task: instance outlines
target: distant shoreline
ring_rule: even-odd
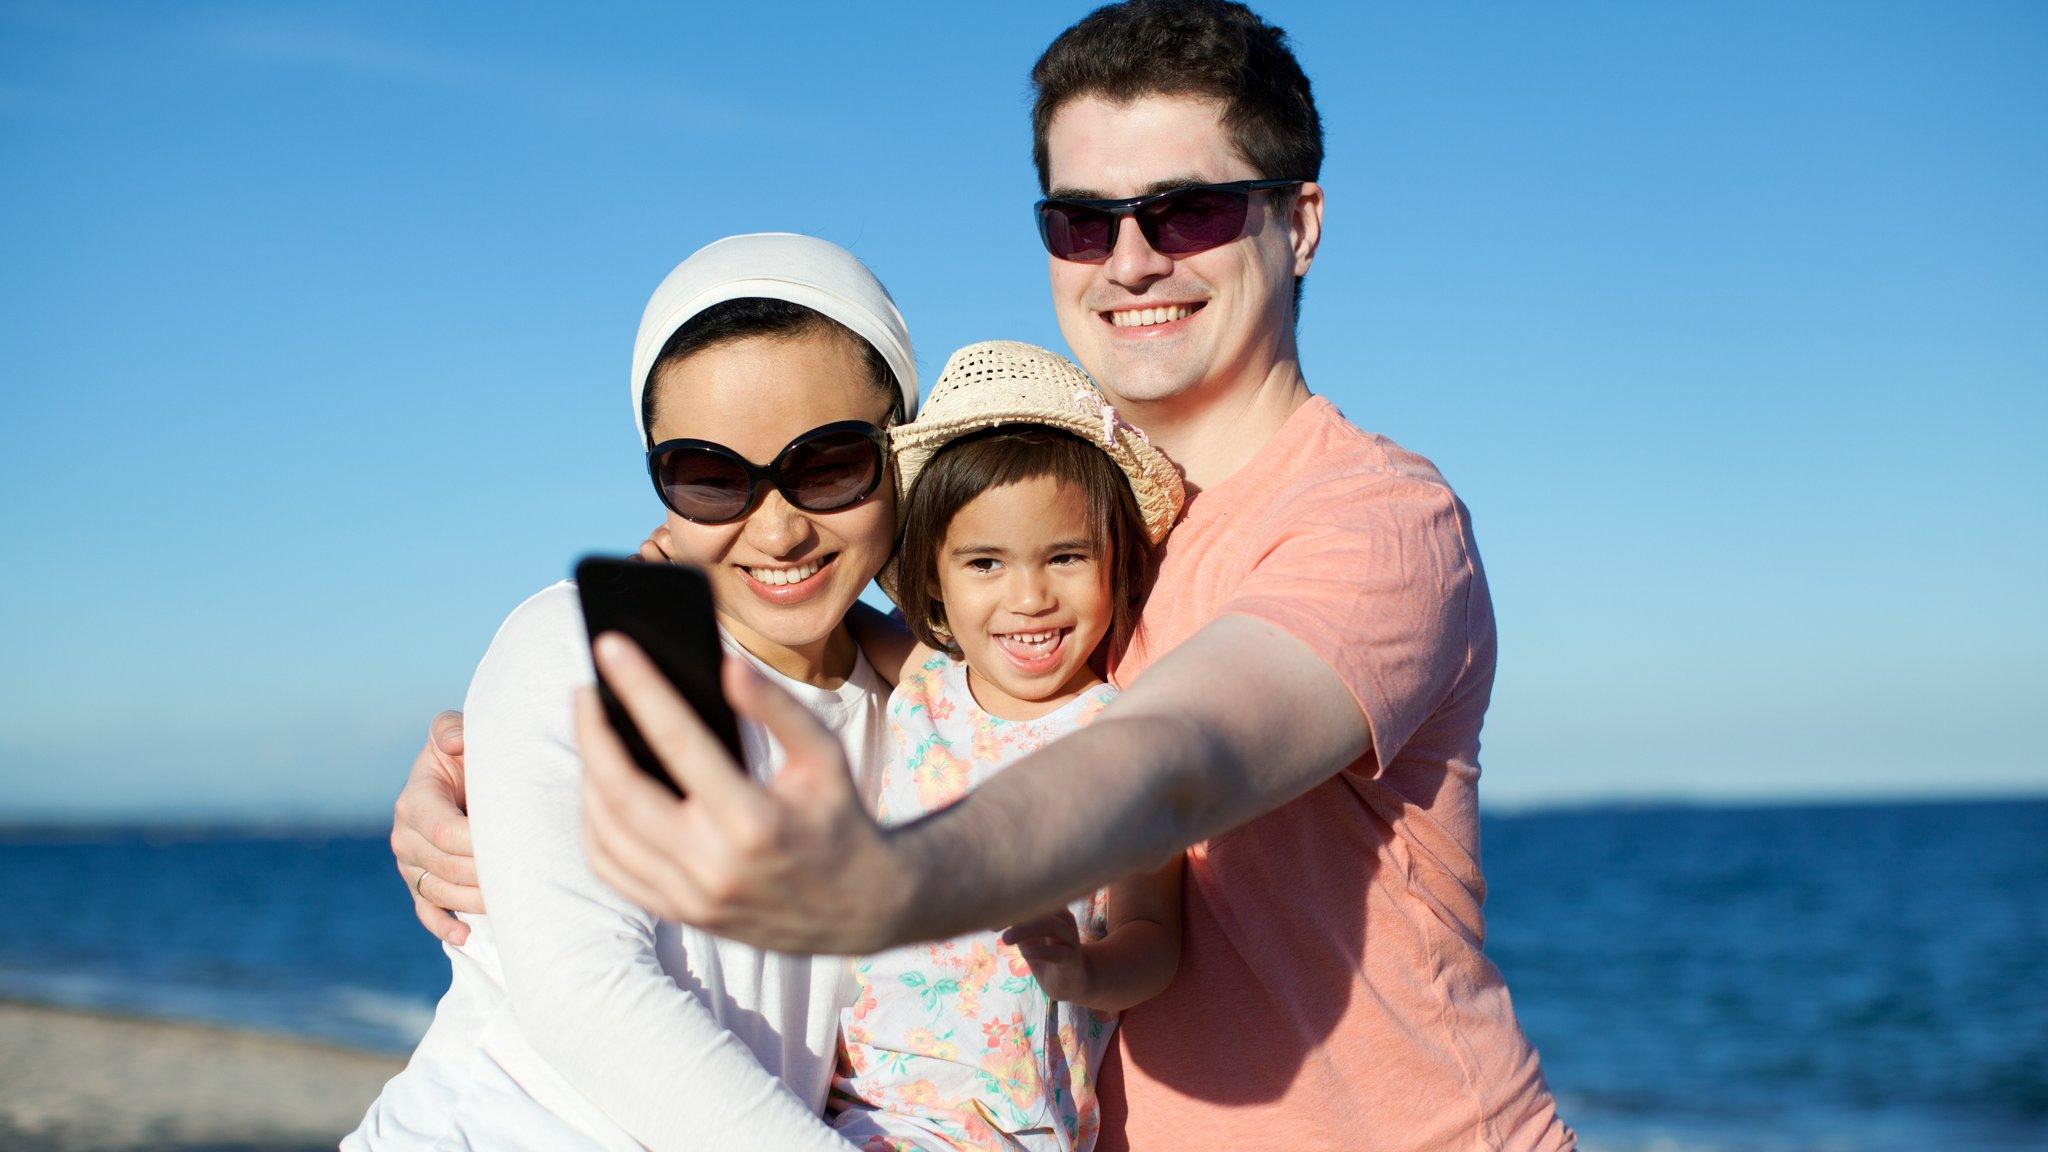
[[[240,1025],[196,1016],[71,1004],[0,993],[0,1013],[23,1012],[101,1021],[111,1026],[137,1025],[217,1034],[243,1040],[274,1042],[310,1050],[319,1050],[346,1057],[363,1057],[382,1062],[396,1061],[402,1065],[403,1055],[345,1043],[283,1029]]]
[[[106,815],[58,812],[49,814],[0,816],[0,843],[57,843],[118,834],[169,843],[223,839],[259,840],[354,839],[388,834],[388,817],[365,817],[211,814],[164,815],[158,814]],[[1952,794],[1884,793],[1859,796],[1762,796],[1662,795],[1481,801],[1482,818],[1505,819],[1624,812],[1739,811],[1817,811],[1923,807],[1948,808],[1999,805],[2048,805],[2048,789]]]
[[[192,1022],[0,1000],[0,1145],[23,1152],[112,1152],[233,1147],[238,1152],[294,1152],[331,1149],[357,1122],[384,1082],[403,1067],[404,1059],[292,1036]]]

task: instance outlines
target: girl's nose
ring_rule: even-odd
[[[1057,605],[1049,583],[1043,573],[1027,566],[1013,570],[1015,574],[1010,586],[1007,606],[1011,611],[1023,615],[1037,614],[1048,610]]]

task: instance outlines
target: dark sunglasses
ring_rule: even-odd
[[[718,525],[741,519],[755,507],[766,485],[773,485],[796,509],[819,514],[848,507],[870,496],[886,473],[888,435],[879,427],[864,421],[841,421],[817,427],[793,439],[765,466],[755,465],[724,445],[697,439],[666,440],[647,451],[649,473],[665,506],[695,524]]]
[[[1116,246],[1120,218],[1132,217],[1151,248],[1162,255],[1181,258],[1232,242],[1243,234],[1251,192],[1294,186],[1304,182],[1296,179],[1264,179],[1191,186],[1133,198],[1109,200],[1051,198],[1037,202],[1035,210],[1039,234],[1048,253],[1061,260],[1083,263],[1104,263]]]

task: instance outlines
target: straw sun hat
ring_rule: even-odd
[[[1138,429],[1126,421],[1080,367],[1048,349],[1016,341],[986,341],[965,346],[951,355],[913,422],[891,430],[891,444],[897,466],[899,506],[903,506],[923,469],[943,446],[968,433],[1004,425],[1040,425],[1070,433],[1100,448],[1127,476],[1151,545],[1163,540],[1182,509],[1186,492],[1179,471]],[[878,578],[885,592],[901,603],[893,557]]]

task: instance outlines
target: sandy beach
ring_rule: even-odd
[[[164,1152],[309,1152],[331,1148],[353,1127],[385,1081],[403,1066],[403,1058],[371,1054],[277,1036],[179,1022],[127,1018],[0,1002],[0,1147],[15,1152],[119,1152],[148,1149]]]

